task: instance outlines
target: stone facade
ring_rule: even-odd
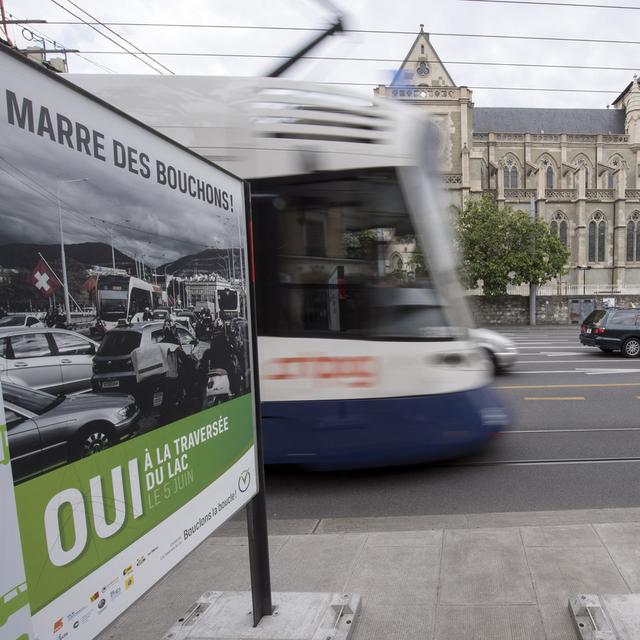
[[[440,154],[442,178],[450,208],[461,207],[465,199],[491,192],[500,203],[527,210],[533,200],[537,215],[547,221],[571,252],[567,275],[562,278],[562,286],[571,293],[582,293],[586,267],[588,271],[587,293],[640,293],[640,86],[636,76],[608,109],[548,109],[480,108],[473,105],[471,90],[455,84],[421,26],[421,30],[390,85],[376,87],[375,94],[407,102],[427,112],[439,127],[442,135]]]

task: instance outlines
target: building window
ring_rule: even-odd
[[[560,240],[564,247],[568,247],[568,224],[565,216],[562,212],[558,212],[554,215],[550,225],[550,230],[551,234],[557,236]]]
[[[504,167],[504,189],[518,189],[518,170],[514,161],[512,158],[509,158],[506,163]]]
[[[553,189],[554,185],[554,178],[553,169],[550,163],[547,167],[546,172],[546,189]]]
[[[588,258],[590,262],[605,262],[606,234],[606,222],[601,212],[596,212],[593,217],[589,225],[588,240]]]
[[[613,172],[609,171],[607,174],[607,189],[614,189],[614,179]]]
[[[308,256],[315,256],[322,257],[326,256],[325,221],[323,217],[311,214],[307,214],[305,221],[305,254]]]
[[[626,258],[627,262],[640,261],[640,212],[635,211],[632,215],[627,225],[627,245]]]

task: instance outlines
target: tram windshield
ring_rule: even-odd
[[[330,172],[252,181],[252,199],[256,266],[258,331],[261,335],[375,339],[447,339],[454,335],[448,326],[442,300],[432,285],[425,256],[418,243],[395,169],[385,168]]]

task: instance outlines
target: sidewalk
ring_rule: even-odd
[[[353,636],[359,640],[576,640],[577,635],[568,612],[568,597],[582,593],[617,593],[640,592],[640,508],[594,510],[312,520],[279,520],[269,521],[272,591],[332,591],[359,592],[363,597],[362,612]],[[248,590],[250,585],[244,520],[232,520],[199,547],[100,636],[100,640],[114,639],[159,640],[195,599],[207,590]]]

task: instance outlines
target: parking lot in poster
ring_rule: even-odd
[[[30,606],[34,632],[41,638],[92,638],[257,492],[245,228],[244,183],[4,50],[0,52],[0,295],[0,378],[5,416],[0,481],[5,529],[1,561],[4,568],[22,557],[12,574],[0,578],[0,630],[17,630]],[[16,513],[21,549],[17,548]]]

